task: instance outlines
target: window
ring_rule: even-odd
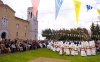
[[[27,26],[24,26],[24,29],[27,30]]]
[[[25,32],[25,36],[26,38],[26,34]]]
[[[6,27],[8,27],[8,20],[6,16],[2,17],[1,23],[2,21],[1,26]]]
[[[8,27],[8,19],[6,19],[6,27]]]
[[[29,18],[32,18],[32,11],[31,13],[31,17]]]
[[[28,14],[28,18],[30,18],[30,11]]]
[[[18,29],[19,28],[19,24],[16,24],[16,28]]]
[[[18,37],[18,32],[16,32],[16,37]]]
[[[35,36],[35,41],[36,39],[36,34]]]
[[[7,12],[7,8],[5,8],[5,12]]]
[[[4,26],[4,18],[2,18],[2,26]]]

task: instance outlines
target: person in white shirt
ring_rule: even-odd
[[[64,52],[65,54],[66,50],[67,41],[63,44],[64,48]]]
[[[81,42],[79,42],[78,47],[78,52],[82,51],[81,50]]]
[[[70,55],[70,51],[69,42],[67,42],[66,47],[66,55]]]
[[[90,43],[89,41],[86,41],[86,51],[87,55],[91,56],[89,55],[91,55]]]
[[[61,51],[60,50],[60,41],[57,41],[57,52]]]
[[[51,42],[51,47],[50,47],[52,51],[53,49],[53,39]]]
[[[96,52],[95,41],[91,41],[91,45],[92,43],[91,48],[91,55],[96,55]]]
[[[56,51],[56,42],[54,42],[53,45],[53,51]]]
[[[60,50],[59,54],[62,55],[63,53],[63,41],[60,41]]]
[[[78,55],[78,48],[77,44],[74,44],[74,51],[75,53],[73,54]]]
[[[73,55],[75,55],[75,51],[74,48],[75,50],[74,42],[71,42],[71,55],[75,56]]]
[[[82,58],[84,56],[86,56],[85,47],[85,42],[83,40],[81,43],[81,54]]]
[[[51,46],[51,42],[49,40],[47,47],[49,50]]]

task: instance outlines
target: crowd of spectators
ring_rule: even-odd
[[[21,52],[31,50],[35,50],[39,48],[43,48],[47,47],[48,43],[49,45],[50,39],[49,41],[47,40],[39,41],[41,40],[37,41],[33,40],[28,40],[16,39],[12,40],[8,39],[2,39],[4,40],[0,40],[0,54],[5,54],[10,53]],[[96,51],[99,52],[100,52],[100,41],[96,41]]]
[[[43,48],[47,46],[48,42],[44,41],[40,41],[30,40],[26,40],[16,39],[12,41],[13,40],[7,39],[2,39],[4,40],[0,40],[0,54],[5,54],[10,53],[21,52],[29,50],[34,50],[39,48]]]

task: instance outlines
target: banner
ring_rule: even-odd
[[[55,10],[56,8],[55,15],[55,20],[57,18],[59,11],[63,2],[63,0],[55,0]]]
[[[100,9],[97,9],[97,10],[100,16]]]
[[[87,9],[87,11],[92,9],[93,7],[89,5],[86,5]]]
[[[78,21],[79,13],[81,4],[82,3],[77,1],[77,0],[74,0],[75,11],[76,15],[76,22],[78,25]]]
[[[32,0],[33,12],[33,13],[35,17],[38,10],[38,7],[40,0]]]

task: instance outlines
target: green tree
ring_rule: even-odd
[[[93,22],[90,28],[91,32],[91,36],[95,34],[95,27]]]
[[[52,30],[50,29],[46,29],[42,31],[42,36],[45,37],[47,38],[45,39],[52,39],[53,38],[52,35]]]
[[[90,29],[91,31],[91,38],[95,40],[100,39],[100,27],[97,23],[95,26],[93,22]]]

